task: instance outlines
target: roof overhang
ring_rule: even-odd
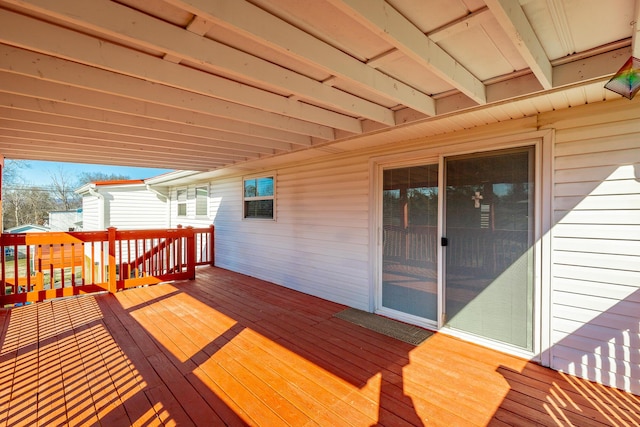
[[[414,135],[425,131],[441,133],[617,98],[603,89],[604,84],[638,48],[638,0],[588,1],[588,5],[567,1],[466,0],[411,2],[400,0],[320,0],[312,2],[293,2],[289,0],[135,0],[78,2],[74,0],[0,0],[0,154],[10,158],[153,167],[204,172],[245,168],[259,160],[306,152],[310,155]],[[148,180],[149,185],[160,185],[166,178]]]

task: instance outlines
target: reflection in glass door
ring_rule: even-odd
[[[445,235],[448,240],[445,258],[445,313],[448,327],[512,345],[527,350],[533,350],[534,261],[533,257],[534,229],[534,147],[489,153],[481,155],[453,157],[445,159]]]
[[[437,292],[437,229],[438,207],[438,164],[385,170],[383,176],[383,251],[382,306],[436,322],[438,305]]]

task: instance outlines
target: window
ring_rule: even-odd
[[[206,216],[208,212],[208,187],[196,187],[196,216]]]
[[[274,190],[275,179],[272,175],[267,177],[250,178],[244,180],[244,218],[269,219],[274,219],[274,201],[275,203]]]
[[[177,192],[177,216],[181,217],[182,216],[186,216],[187,214],[187,190],[185,189],[178,189]]]

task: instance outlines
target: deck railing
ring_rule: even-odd
[[[179,227],[175,229],[147,230],[118,230],[114,227],[104,231],[2,234],[0,238],[1,251],[0,256],[0,307],[100,291],[114,292],[131,287],[154,284],[171,280],[195,279],[197,265],[214,264],[214,227],[205,228]]]
[[[485,229],[471,228],[458,228],[450,227],[448,231],[447,237],[451,243],[447,249],[447,266],[452,266],[460,268],[471,268],[492,274],[504,271],[526,252],[530,245],[528,241],[528,232],[524,230]],[[437,263],[437,228],[433,226],[412,226],[407,228],[395,226],[384,226],[384,259],[405,265],[420,266]]]

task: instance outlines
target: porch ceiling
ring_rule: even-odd
[[[413,136],[415,126],[442,121],[439,133],[597,101],[613,96],[601,87],[634,51],[640,57],[640,47],[633,42],[638,30],[639,0],[519,0],[313,0],[90,0],[0,0],[0,153],[8,158],[142,166],[201,171],[213,170],[290,152],[311,149],[376,133],[391,133],[396,140]],[[455,127],[446,122],[457,116]]]

